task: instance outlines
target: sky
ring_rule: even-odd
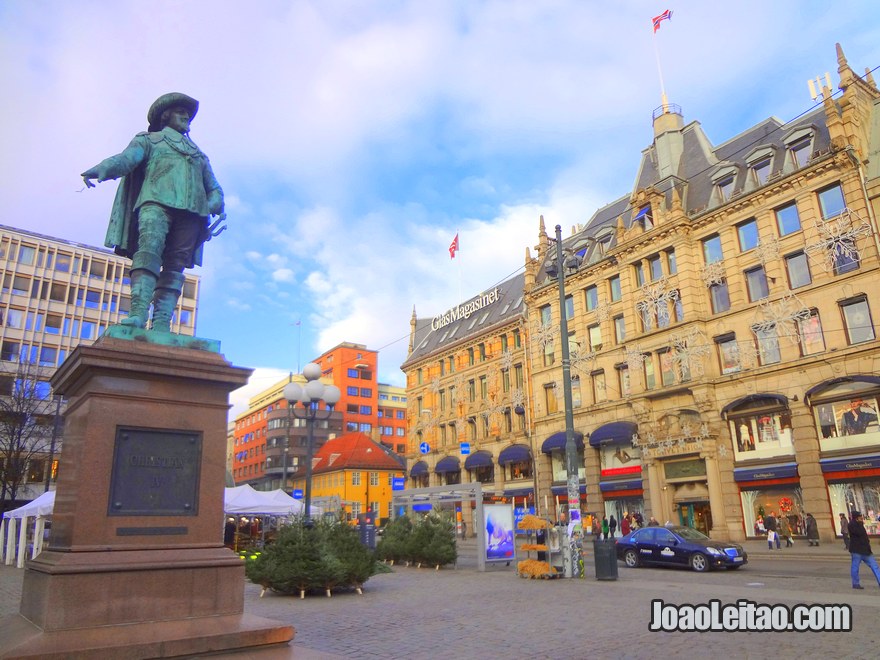
[[[122,150],[137,132],[146,130],[146,109],[163,92],[183,92],[201,101],[190,135],[209,157],[226,196],[229,229],[205,248],[205,265],[192,271],[202,277],[196,334],[221,341],[222,352],[233,365],[255,369],[248,386],[232,394],[233,416],[243,410],[248,398],[342,341],[357,342],[379,352],[379,382],[403,386],[411,316],[432,317],[518,273],[537,241],[541,214],[550,233],[560,223],[564,236],[603,206],[631,192],[642,150],[652,143],[652,112],[661,103],[661,86],[689,122],[698,120],[713,143],[719,145],[771,115],[787,122],[814,106],[806,81],[828,72],[837,84],[835,43],[839,42],[856,73],[880,66],[880,21],[875,0],[838,2],[784,0],[731,2],[627,0],[600,3],[583,0],[259,0],[150,0],[7,0],[0,4],[0,137],[0,223],[94,246],[102,245],[117,182],[84,191],[79,173]],[[651,19],[668,8],[673,14],[654,34]],[[447,249],[457,233],[461,249],[452,260]]]

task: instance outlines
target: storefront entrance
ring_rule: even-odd
[[[697,502],[678,503],[679,525],[691,527],[699,531],[708,536],[712,525],[712,521],[710,505],[708,501],[701,501]]]

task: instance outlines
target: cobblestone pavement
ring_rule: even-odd
[[[248,583],[245,587],[245,609],[249,613],[292,624],[298,632],[289,648],[224,656],[257,660],[359,658],[483,658],[490,656],[513,658],[639,658],[644,657],[726,655],[732,658],[789,658],[810,656],[877,658],[875,631],[880,611],[880,590],[865,567],[862,572],[863,592],[852,591],[849,579],[849,555],[838,545],[767,552],[765,544],[747,541],[751,562],[740,571],[702,574],[673,569],[627,569],[620,563],[618,581],[596,581],[592,557],[586,558],[587,579],[528,580],[516,577],[513,566],[491,565],[482,573],[476,570],[475,547],[464,543],[458,568],[433,569],[395,566],[392,573],[375,576],[366,584],[363,595],[342,592],[329,597],[313,595],[304,599],[268,593],[260,599],[260,588]],[[743,598],[759,603],[794,605],[798,603],[849,603],[854,607],[852,633],[661,633],[649,631],[650,601],[658,597],[673,603],[705,603],[715,597],[728,604]],[[0,616],[18,612],[22,570],[3,565],[0,569]]]

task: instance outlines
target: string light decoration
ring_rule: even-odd
[[[799,343],[800,336],[798,329],[798,323],[808,320],[811,315],[810,309],[792,292],[775,301],[765,299],[761,301],[756,312],[755,322],[752,327],[756,332],[767,333],[776,332],[777,336],[786,338],[793,344]],[[742,349],[737,343],[737,348],[741,353]]]
[[[632,371],[640,370],[645,362],[646,357],[640,345],[636,345],[636,348],[629,348],[625,349],[625,361],[629,369]]]
[[[672,360],[680,379],[685,379],[685,374],[700,377],[705,374],[705,368],[704,359],[711,354],[711,349],[703,333],[693,325],[684,333],[675,332],[669,337],[672,351]]]
[[[518,388],[513,388],[510,393],[511,406],[515,408],[519,406],[524,407],[524,393],[522,389]]]
[[[549,346],[553,346],[555,342],[556,336],[559,332],[558,328],[554,328],[550,323],[545,324],[538,322],[533,323],[532,338],[533,344],[539,346],[542,351]]]
[[[509,372],[513,367],[513,355],[510,350],[506,350],[501,353],[499,363],[500,369],[504,372]]]
[[[703,281],[707,288],[724,282],[726,275],[722,261],[716,261],[705,265],[701,269],[700,274]]]
[[[778,260],[780,256],[780,246],[779,239],[775,237],[768,238],[759,238],[755,251],[762,266],[766,267],[770,262]]]
[[[843,212],[836,216],[827,220],[817,219],[814,224],[819,236],[819,242],[806,246],[805,251],[810,258],[821,263],[827,272],[834,272],[837,263],[859,263],[861,258],[858,248],[858,242],[860,238],[871,236],[871,225],[856,212],[846,208]]]
[[[611,314],[611,305],[603,298],[599,303],[595,309],[596,314],[597,318],[600,322],[605,322],[610,318]]]
[[[440,389],[440,377],[434,377],[429,384],[429,388],[432,393],[438,393]]]
[[[679,297],[679,292],[675,289],[667,289],[668,285],[666,278],[662,278],[656,282],[641,287],[642,300],[636,303],[636,308],[643,320],[647,315],[651,318],[656,317],[658,326],[662,327],[667,324],[670,318],[669,303],[675,304]]]
[[[570,349],[570,367],[577,370],[584,375],[589,375],[593,368],[597,356],[594,351],[583,351],[577,346]]]

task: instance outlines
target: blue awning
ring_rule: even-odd
[[[555,450],[564,450],[566,442],[566,432],[562,431],[549,436],[544,442],[541,449],[542,453],[548,454]],[[576,431],[574,433],[574,437],[578,451],[584,448],[583,434]]]
[[[484,467],[492,466],[493,462],[491,453],[487,451],[478,451],[467,456],[464,467],[469,470]]]
[[[551,493],[554,495],[567,495],[567,488],[566,484],[561,486],[551,486]],[[581,484],[579,488],[579,494],[585,494],[586,490],[585,484]]]
[[[791,462],[789,463],[747,468],[734,468],[734,482],[740,482],[757,481],[762,480],[788,478],[798,476],[797,463]]]
[[[840,458],[820,459],[820,466],[823,473],[828,472],[840,472],[880,468],[880,455],[869,455],[865,456],[855,456]]]
[[[777,405],[787,409],[789,401],[785,395],[770,393],[753,393],[735,400],[722,408],[721,413],[722,419],[727,419],[728,414],[736,411],[742,407],[747,407],[747,404],[753,404],[750,408],[758,407],[762,405],[769,406]]]
[[[825,381],[807,390],[804,396],[804,401],[806,405],[811,405],[810,401],[812,397],[839,384],[854,382],[858,382],[865,383],[869,385],[880,386],[880,376],[866,375],[853,375],[849,376],[840,377]]]
[[[627,421],[618,421],[609,423],[601,426],[590,434],[590,445],[594,447],[599,447],[603,445],[632,444],[633,435],[637,434],[638,427],[636,423]]]
[[[506,465],[512,463],[530,461],[531,459],[531,453],[528,447],[524,445],[519,444],[517,445],[512,445],[502,450],[497,461],[501,465]]]
[[[428,472],[428,467],[426,461],[419,461],[413,465],[410,474],[411,477],[414,477],[426,475]]]
[[[533,493],[533,488],[520,488],[518,489],[505,489],[503,492],[504,497],[530,497]]]
[[[438,461],[435,467],[435,473],[441,474],[442,473],[456,472],[460,471],[460,462],[458,458],[453,456],[447,456]]]
[[[600,491],[604,493],[613,493],[614,491],[635,490],[639,490],[643,488],[643,483],[641,479],[636,480],[622,481],[607,481],[599,483]]]

